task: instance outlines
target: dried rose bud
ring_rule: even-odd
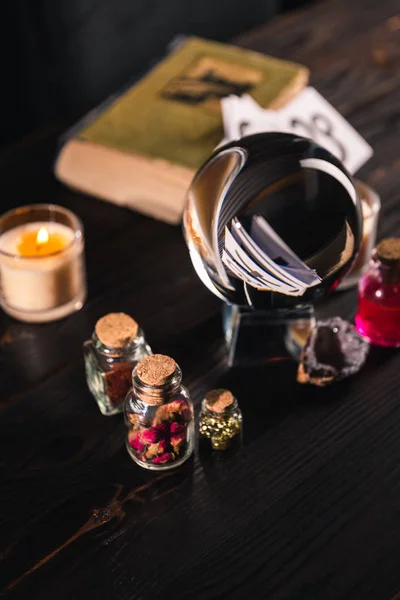
[[[174,451],[177,452],[182,443],[184,442],[186,438],[186,434],[185,433],[181,433],[174,436],[172,436],[170,442],[173,447]]]
[[[185,430],[185,426],[176,422],[172,422],[170,426],[170,430],[171,434],[180,434],[184,432]]]
[[[143,452],[144,448],[144,446],[140,441],[138,432],[133,434],[129,434],[129,444],[131,448],[139,452]]]
[[[169,461],[174,459],[174,455],[171,453],[166,452],[160,456],[155,457],[152,462],[156,464],[161,464],[169,462]]]
[[[165,406],[169,407],[168,408],[170,412],[176,412],[180,414],[181,414],[183,409],[186,407],[186,403],[182,400],[175,400]]]
[[[155,425],[152,429],[161,437],[165,437],[169,432],[169,423],[160,423],[162,424]]]
[[[153,426],[156,426],[161,423],[168,420],[169,418],[169,414],[168,405],[162,405],[157,409],[154,420],[153,421]]]
[[[156,443],[159,439],[160,436],[158,431],[154,428],[150,428],[148,429],[143,429],[141,433],[141,441],[146,444],[151,444]]]
[[[186,421],[188,421],[191,419],[192,415],[190,408],[185,404],[185,405],[182,410],[181,414],[182,418]]]
[[[167,444],[166,440],[160,440],[158,443],[150,444],[146,452],[146,458],[152,458],[159,454],[163,454],[164,453],[166,449],[168,444]]]
[[[191,412],[189,408],[184,400],[175,400],[167,404],[160,406],[157,410],[154,421],[154,424],[160,423],[177,419],[177,418],[181,418],[186,421],[191,418]]]
[[[160,440],[160,441],[158,444],[159,448],[159,452],[157,453],[161,454],[165,452],[167,448],[168,444],[168,441],[166,440]]]
[[[181,416],[185,421],[190,419],[191,417],[191,412],[188,406],[185,401],[181,400],[176,400],[169,404],[170,409],[171,413],[176,413],[177,414]],[[171,414],[172,418],[175,415]]]

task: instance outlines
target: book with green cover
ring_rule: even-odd
[[[186,191],[195,172],[210,155],[223,136],[220,99],[231,94],[250,94],[261,106],[279,108],[300,91],[308,82],[308,71],[305,67],[237,47],[196,38],[187,38],[137,83],[116,98],[102,110],[96,112],[89,123],[85,120],[75,130],[73,136],[66,141],[57,159],[55,171],[58,178],[73,187],[107,200],[130,206],[146,214],[174,223],[179,222],[183,208]]]

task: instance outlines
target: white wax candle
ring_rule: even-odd
[[[47,320],[45,311],[49,311],[49,318],[60,318],[64,313],[62,307],[66,307],[77,298],[85,296],[85,280],[83,260],[83,241],[81,233],[76,234],[70,227],[56,222],[44,222],[38,221],[17,226],[3,233],[0,237],[0,272],[2,299],[6,309],[11,315],[27,320]],[[38,243],[37,247],[33,246],[33,252],[25,256],[21,252],[23,239],[36,239],[36,234],[44,228],[49,237],[50,242]],[[52,250],[52,242],[57,239],[59,251]],[[43,319],[39,319],[34,314],[43,313]],[[60,306],[60,315],[53,312]],[[32,319],[28,317],[32,313]],[[67,310],[65,314],[72,311]]]

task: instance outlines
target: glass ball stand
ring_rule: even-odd
[[[315,326],[314,307],[310,304],[289,308],[265,310],[251,310],[235,305],[224,304],[222,311],[223,327],[228,353],[228,366],[258,366],[270,362],[282,360],[298,360],[302,349],[306,341],[310,331]]]

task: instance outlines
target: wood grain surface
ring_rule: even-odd
[[[0,153],[1,209],[44,200],[68,206],[83,219],[86,233],[89,298],[82,311],[66,320],[36,327],[0,316],[0,507],[0,588],[9,599],[76,600],[91,598],[114,600],[183,599],[354,600],[395,600],[400,594],[400,352],[372,349],[365,367],[356,377],[322,390],[295,384],[295,365],[283,364],[256,370],[227,370],[218,302],[200,283],[191,266],[181,230],[67,190],[53,179],[51,171],[59,128],[55,127]],[[312,83],[361,132],[376,152],[358,175],[380,192],[383,208],[378,237],[400,233],[400,161],[399,157],[400,103],[400,14],[397,0],[329,0],[275,20],[237,40],[243,46],[301,62],[312,70]],[[183,368],[184,377],[197,405],[210,387],[229,386],[238,397],[244,414],[244,446],[236,457],[198,455],[179,471],[161,475],[145,473],[133,464],[124,448],[125,428],[121,416],[103,418],[86,388],[81,343],[90,336],[96,319],[110,311],[127,311],[141,323],[154,350],[172,355]],[[355,316],[356,291],[338,293],[317,308],[321,315]]]

